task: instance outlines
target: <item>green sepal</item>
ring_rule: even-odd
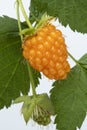
[[[49,21],[53,19],[55,17],[47,15],[46,11],[41,17],[41,18],[37,23],[35,26],[35,28],[36,30],[42,27],[49,22]]]
[[[13,102],[15,103],[19,103],[23,102],[22,109],[21,107],[21,112],[23,115],[25,122],[27,123],[31,117],[36,104],[35,105],[35,100],[32,96],[28,96],[27,95],[19,97]]]
[[[39,99],[38,105],[40,105],[40,107],[44,109],[50,113],[50,115],[54,115],[55,114],[53,105],[49,97],[45,92],[44,94],[42,94],[38,95],[38,99]]]
[[[39,94],[35,96],[37,97],[31,96],[27,96],[25,95],[17,98],[14,102],[15,103],[19,103],[23,102],[23,104],[21,110],[22,113],[25,121],[27,123],[30,119],[31,117],[33,120],[32,116],[34,115],[34,111],[37,109],[38,112],[38,108],[39,110],[40,108],[43,115],[42,116],[45,120],[45,115],[47,120],[48,118],[49,120],[47,124],[49,123],[50,123],[50,116],[53,115],[54,115],[54,109],[50,99],[47,94],[43,93],[45,94]],[[47,125],[46,124],[46,123],[43,124],[43,121],[42,123],[43,125]],[[46,112],[47,114],[48,115],[45,114]],[[35,115],[34,118],[36,118]],[[39,118],[39,115],[38,116]]]
[[[31,99],[30,96],[24,95],[22,96],[21,96],[15,99],[13,103],[15,104],[18,103],[24,102]]]
[[[25,35],[31,36],[35,34],[35,28],[25,28],[27,29],[23,29],[21,32],[21,34],[27,36]]]
[[[27,123],[31,117],[34,109],[36,105],[34,98],[28,101],[26,100],[23,104],[21,111],[23,115],[25,122]]]
[[[39,29],[49,22],[52,18],[53,20],[53,17],[48,15],[46,14],[48,13],[44,13],[41,18],[38,22],[36,20],[32,26],[32,28],[26,28],[21,31],[21,34],[25,36],[27,35],[30,36],[35,35]]]

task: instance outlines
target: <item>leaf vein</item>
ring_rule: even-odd
[[[4,88],[4,89],[0,95],[0,97],[1,99],[4,92],[5,92],[8,87],[8,86],[12,79],[15,74],[16,71],[18,66],[21,59],[21,58],[20,56],[15,67],[13,70],[13,71],[10,77],[9,78],[9,79]]]

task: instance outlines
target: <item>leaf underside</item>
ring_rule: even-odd
[[[36,18],[37,19],[45,12],[46,12],[50,15],[58,18],[59,19],[59,23],[60,22],[65,26],[69,25],[72,30],[75,31],[75,30],[79,32],[86,33],[87,33],[87,0],[71,0],[73,1],[67,0],[32,0],[31,3],[30,9],[31,13],[30,17],[32,21]]]
[[[53,87],[51,91],[51,99],[54,105],[57,116],[56,115],[55,123],[58,125],[56,126],[58,130],[76,130],[76,127],[78,127],[80,128],[83,122],[86,115],[87,109],[87,64],[86,60],[87,58],[87,54],[83,56],[81,60],[80,58],[80,62],[85,62],[86,66],[82,65],[84,66],[77,65],[71,69],[71,71],[68,76],[66,80],[60,81],[55,81],[53,85]]]

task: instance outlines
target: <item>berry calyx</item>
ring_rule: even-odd
[[[31,36],[29,36],[25,39],[23,45],[22,43],[23,52],[23,56],[28,60],[32,67],[41,72],[47,77],[50,79],[56,79],[54,80],[65,79],[67,76],[67,74],[70,70],[70,66],[67,60],[68,54],[67,49],[64,38],[61,31],[57,29],[56,28],[54,25],[50,24],[47,24],[43,26],[43,27],[39,29],[35,35]]]

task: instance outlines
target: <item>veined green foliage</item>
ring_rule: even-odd
[[[20,93],[24,94],[28,94],[30,87],[30,80],[28,72],[28,70],[26,62],[22,56],[22,51],[21,42],[19,34],[18,25],[17,20],[16,20],[12,18],[6,17],[8,16],[2,16],[4,17],[0,17],[0,108],[3,108],[4,106],[9,107],[14,99],[20,96]],[[35,85],[36,87],[39,83],[39,82],[38,78],[40,77],[40,74],[37,72],[32,68],[31,68],[33,76],[35,80]]]
[[[72,68],[70,73],[69,74],[67,79],[62,81],[55,81],[53,85],[53,89],[51,91],[51,98],[53,103],[55,107],[55,110],[57,115],[55,121],[55,122],[57,125],[57,129],[60,130],[76,130],[76,127],[78,127],[80,128],[83,122],[86,115],[87,109],[87,54],[81,58],[79,62],[82,63],[83,61],[83,64],[81,65],[79,64]]]
[[[31,4],[30,9],[31,13],[30,17],[31,15],[31,21],[35,20],[35,16],[38,21],[39,16],[40,18],[41,16],[44,12],[46,12],[50,15],[58,18],[61,23],[65,26],[69,25],[72,30],[75,31],[75,30],[79,32],[86,33],[87,33],[87,10],[86,12],[87,8],[87,1],[85,0],[74,0],[76,1],[72,0],[31,0]]]

